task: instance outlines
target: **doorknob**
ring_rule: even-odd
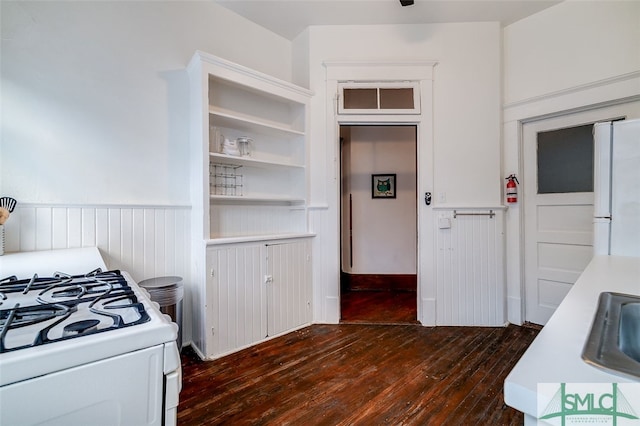
[[[425,192],[425,198],[424,196],[425,203],[428,207],[431,203],[432,197],[432,193],[430,192]]]

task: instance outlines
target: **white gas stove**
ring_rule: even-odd
[[[169,319],[126,272],[107,270],[96,248],[9,254],[0,257],[0,424],[15,425],[47,424],[72,425],[175,425],[181,381],[180,357],[175,340],[178,326]]]

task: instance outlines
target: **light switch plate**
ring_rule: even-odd
[[[438,228],[441,229],[450,229],[451,227],[451,220],[448,218],[439,218],[438,221]]]

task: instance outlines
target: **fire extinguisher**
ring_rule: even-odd
[[[506,199],[508,203],[517,203],[517,185],[519,183],[514,173],[505,178],[507,180],[506,187]]]

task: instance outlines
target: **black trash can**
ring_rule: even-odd
[[[182,278],[178,276],[167,276],[148,279],[139,282],[139,285],[149,293],[151,300],[159,304],[161,312],[170,316],[173,322],[178,325],[178,330],[177,345],[180,352],[182,348],[182,306],[184,293],[184,289],[182,283]]]

